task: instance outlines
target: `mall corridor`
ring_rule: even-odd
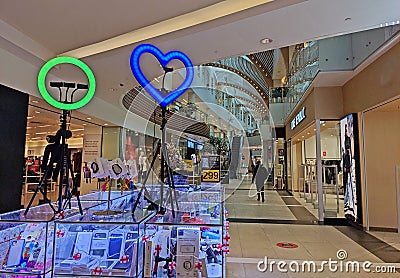
[[[230,243],[230,253],[227,258],[227,277],[347,277],[392,277],[399,274],[379,273],[365,273],[361,269],[359,273],[342,273],[338,270],[334,272],[325,267],[323,272],[318,274],[322,261],[338,260],[337,252],[343,249],[347,254],[347,260],[362,262],[369,261],[375,266],[400,266],[400,239],[396,233],[376,232],[365,232],[349,226],[341,226],[319,225],[317,219],[312,212],[311,206],[306,204],[300,199],[291,196],[284,191],[277,191],[272,189],[266,190],[265,203],[258,202],[255,197],[249,197],[250,179],[245,178],[243,182],[226,201],[226,206],[229,212],[231,242]],[[277,262],[283,260],[288,264],[286,267],[287,273],[280,272],[275,265],[271,272],[268,270],[264,272],[257,270],[257,263],[267,256],[269,263],[273,260]],[[293,272],[287,266],[294,261],[301,265],[305,261],[314,261],[316,265],[316,273],[304,272]],[[278,247],[279,243],[288,243],[282,247],[296,247],[294,248],[286,248]]]

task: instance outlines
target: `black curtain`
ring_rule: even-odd
[[[23,178],[24,154],[28,106],[29,99],[28,95],[0,84],[0,172],[0,212],[7,212],[21,208],[21,199]]]

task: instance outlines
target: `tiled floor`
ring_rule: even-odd
[[[266,256],[269,261],[273,260],[277,261],[284,260],[289,264],[293,260],[298,261],[301,266],[303,260],[311,261],[315,261],[318,268],[322,261],[333,260],[338,260],[337,255],[338,250],[343,249],[348,253],[347,260],[363,262],[368,261],[375,263],[384,263],[383,261],[332,226],[311,225],[269,224],[237,223],[231,223],[230,228],[231,239],[230,246],[230,253],[227,259],[227,277],[313,277],[319,275],[319,277],[365,277],[396,276],[396,274],[375,275],[364,273],[337,273],[331,272],[326,267],[322,273],[281,273],[275,268],[273,272],[261,272],[257,270],[257,263]],[[275,245],[280,242],[288,242],[296,244],[298,248],[288,249],[282,248]],[[390,265],[400,267],[400,263],[391,263]]]
[[[317,218],[317,210],[300,198],[295,198],[284,193],[273,190],[267,190],[265,203],[256,201],[256,197],[249,197],[250,183],[245,180],[235,191],[236,185],[228,187],[227,193],[231,194],[226,201],[226,205],[229,211],[231,240],[230,245],[230,253],[227,259],[227,277],[352,277],[396,277],[400,273],[366,273],[361,268],[360,273],[333,272],[327,267],[323,267],[323,272],[315,273],[305,272],[301,273],[290,271],[283,273],[279,271],[276,266],[272,271],[261,272],[257,268],[257,264],[267,256],[268,261],[284,261],[288,270],[288,264],[301,264],[305,261],[315,261],[317,270],[321,267],[321,261],[338,260],[337,253],[341,249],[346,251],[348,257],[342,262],[351,261],[363,262],[368,261],[373,263],[371,270],[374,270],[376,265],[385,267],[394,266],[400,269],[400,237],[393,233],[372,232],[368,234],[350,227],[337,227],[325,225],[317,225],[315,221],[309,221]],[[296,244],[298,248],[281,248],[276,245],[280,242],[288,242]],[[294,224],[279,224],[281,219]],[[308,225],[301,225],[303,220]]]

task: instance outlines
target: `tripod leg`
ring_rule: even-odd
[[[143,193],[144,187],[143,185],[141,189],[139,192],[134,204],[132,208],[132,214],[134,213],[140,201],[140,199]]]
[[[135,211],[140,201],[140,199],[144,191],[144,193],[145,197],[150,195],[147,190],[146,188],[146,184],[151,172],[151,171],[154,167],[155,162],[158,155],[160,151],[161,145],[159,142],[157,145],[157,147],[151,162],[150,165],[150,167],[146,174],[145,178],[142,183],[142,187],[138,194],[138,196],[132,208],[132,214]]]
[[[175,218],[175,214],[174,203],[175,202],[176,209],[179,210],[178,203],[178,201],[176,197],[176,193],[175,186],[173,178],[173,172],[171,168],[168,165],[167,161],[166,160],[167,168],[167,172],[168,184],[170,189],[169,191],[170,195],[170,199],[172,212],[173,217]],[[165,151],[167,159],[168,160],[169,155],[168,154],[168,150],[166,149]]]
[[[166,165],[167,169],[167,175],[168,191],[169,194],[168,199],[166,203],[167,206],[168,202],[169,201],[171,205],[171,209],[173,218],[175,218],[174,201],[173,202],[172,190],[174,190],[173,176],[172,175],[171,170],[168,165]]]
[[[31,207],[34,200],[36,196],[40,189],[40,185],[38,185],[34,192],[33,196],[32,196],[26,209],[25,210],[24,214],[25,216],[28,212],[30,208]]]
[[[43,184],[46,179],[48,174],[52,168],[54,158],[53,160],[53,157],[50,161],[49,165],[46,168],[46,170],[39,183],[37,187],[34,192],[33,196],[32,196],[30,201],[24,213],[25,216],[28,212],[36,196],[39,191],[42,193],[41,189],[42,189]],[[44,195],[45,200],[48,198]],[[49,203],[50,205],[50,200]],[[53,207],[52,208],[53,210]]]

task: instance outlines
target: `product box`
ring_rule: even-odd
[[[141,240],[144,234],[144,221],[150,218],[153,214],[149,211],[138,208],[132,214],[132,205],[136,199],[125,196],[112,200],[111,204],[106,202],[85,211],[84,215],[75,215],[56,222],[55,227],[55,240],[53,266],[53,276],[57,277],[80,276],[88,276],[141,277],[143,268],[143,252],[144,244]]]
[[[198,278],[198,270],[195,266],[195,262],[199,259],[200,237],[200,227],[188,226],[190,227],[177,227],[177,235],[176,258],[176,273],[177,277],[189,277]]]

